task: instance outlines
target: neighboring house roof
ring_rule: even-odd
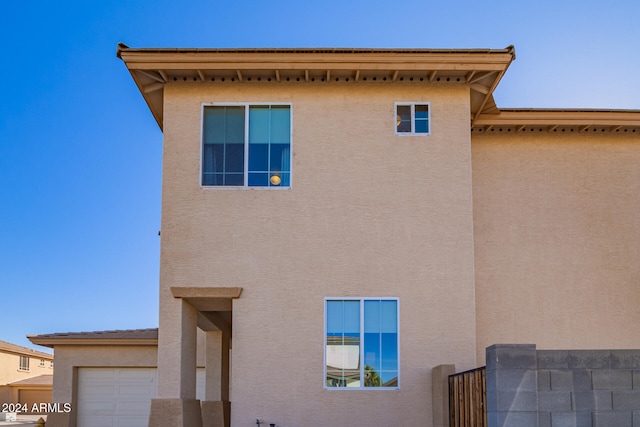
[[[222,49],[168,48],[131,48],[120,42],[117,47],[117,56],[123,60],[160,127],[163,128],[163,99],[165,83],[188,83],[233,84],[257,82],[276,84],[281,83],[304,83],[329,84],[337,82],[352,84],[363,83],[401,83],[434,82],[466,84],[470,86],[470,107],[472,120],[482,113],[497,112],[493,96],[494,90],[515,56],[513,45],[503,49],[399,49],[325,48]]]
[[[10,353],[19,355],[23,355],[40,358],[48,360],[53,360],[53,355],[48,353],[41,352],[36,350],[21,346],[4,341],[0,340],[0,352]]]
[[[28,386],[53,386],[53,375],[40,375],[33,377],[13,382],[8,384],[10,386],[21,386],[19,387]]]
[[[28,338],[32,343],[53,348],[56,345],[157,345],[158,335],[158,328],[149,328],[150,329],[115,330],[84,332],[73,332],[33,335],[29,335]]]

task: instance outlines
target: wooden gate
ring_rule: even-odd
[[[449,423],[450,427],[487,427],[486,398],[486,367],[481,367],[476,369],[454,374],[449,376]]]

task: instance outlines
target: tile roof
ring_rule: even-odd
[[[14,344],[4,341],[0,340],[0,352],[7,352],[17,354],[44,358],[48,360],[52,360],[54,355],[46,353],[25,347]]]
[[[9,383],[10,386],[52,386],[53,382],[53,375],[41,375]]]
[[[57,338],[72,339],[157,339],[158,335],[158,328],[148,328],[146,329],[116,330],[81,332],[68,332],[34,335],[30,336],[30,338],[59,339]]]
[[[28,338],[32,343],[49,347],[53,347],[57,345],[157,345],[158,333],[158,328],[148,328],[148,329],[114,330],[83,332],[69,332],[35,335],[29,335]]]

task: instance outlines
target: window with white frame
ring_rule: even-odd
[[[39,365],[40,367],[44,367],[45,365],[45,361],[44,359],[40,359]]]
[[[29,371],[29,356],[22,356],[21,354],[19,362],[19,370],[24,371]]]
[[[291,180],[291,106],[279,104],[234,104],[204,106],[203,117],[202,186],[259,187],[289,187]]]
[[[430,109],[428,103],[395,103],[396,123],[396,135],[428,135],[430,132],[429,118],[430,120]]]
[[[398,298],[326,298],[325,306],[325,388],[330,389],[338,388],[361,389],[397,389],[399,385],[399,357]]]

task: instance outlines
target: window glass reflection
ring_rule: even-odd
[[[397,112],[396,110],[397,115],[396,120],[397,132],[411,132],[411,107],[407,105],[408,106],[397,106]]]
[[[326,305],[326,387],[353,387],[358,388],[377,387],[398,387],[398,319],[397,300],[368,299],[364,300],[327,300]],[[363,320],[361,325],[361,310]]]

